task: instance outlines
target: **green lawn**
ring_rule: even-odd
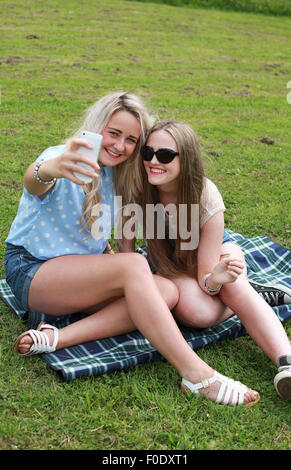
[[[139,93],[160,117],[172,117],[189,122],[199,135],[209,177],[217,183],[227,207],[226,226],[247,236],[265,235],[290,248],[290,120],[291,106],[287,101],[287,84],[291,79],[290,54],[291,18],[212,10],[182,8],[166,5],[117,0],[38,2],[28,0],[22,3],[2,3],[0,57],[1,89],[0,122],[0,186],[1,274],[4,275],[4,241],[16,212],[22,189],[22,178],[26,167],[46,147],[60,143],[73,128],[84,109],[108,91],[123,89]],[[39,358],[20,358],[11,351],[13,342],[24,327],[1,302],[0,441],[0,449],[149,449],[282,450],[290,448],[290,404],[278,398],[272,384],[276,369],[249,337],[226,341],[200,349],[199,355],[222,373],[243,381],[261,393],[261,402],[250,409],[234,409],[183,396],[179,391],[180,379],[172,366],[162,361],[67,384],[60,382]],[[263,138],[272,139],[272,145],[261,142]],[[290,335],[290,320],[284,324]]]
[[[147,3],[153,3],[166,4],[174,6],[179,6],[189,8],[204,8],[232,11],[247,12],[261,14],[283,16],[281,15],[291,16],[291,5],[289,0],[218,0],[138,0]]]

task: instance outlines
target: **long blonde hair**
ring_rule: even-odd
[[[177,202],[177,207],[181,204],[187,204],[187,224],[191,219],[191,204],[199,204],[202,192],[204,180],[204,170],[198,140],[192,128],[187,124],[173,120],[163,120],[154,125],[148,134],[147,139],[153,132],[161,130],[168,132],[176,142],[179,154],[176,158],[180,158],[180,172],[178,181]],[[181,250],[181,240],[178,232],[177,235],[177,240],[172,240],[168,238],[161,240],[156,236],[152,239],[147,240],[149,259],[158,272],[167,277],[172,277],[184,273],[192,277],[196,277],[196,250]],[[147,204],[160,203],[158,189],[154,186],[149,184],[147,176],[142,160],[140,158],[139,169],[143,179],[143,189],[140,193],[140,202],[143,207],[143,213],[145,214]]]
[[[118,111],[126,111],[132,114],[139,121],[141,129],[141,134],[133,154],[128,160],[114,167],[114,181],[117,194],[122,195],[124,204],[134,201],[137,195],[137,187],[141,186],[136,170],[138,163],[137,155],[139,155],[140,149],[144,142],[149,128],[153,125],[154,119],[147,110],[142,100],[138,95],[126,92],[113,92],[103,97],[92,105],[86,112],[81,125],[70,138],[79,137],[83,130],[98,133],[103,131],[111,117]],[[98,178],[92,182],[83,186],[86,196],[85,202],[81,219],[83,220],[83,227],[90,233],[90,228],[95,219],[91,214],[93,206],[102,202],[98,189],[100,185],[100,179]]]

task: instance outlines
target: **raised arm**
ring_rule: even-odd
[[[68,145],[67,150],[57,157],[44,160],[36,169],[37,162],[32,163],[25,172],[24,179],[24,185],[31,195],[43,195],[48,192],[55,183],[55,179],[60,178],[66,178],[77,184],[81,185],[86,184],[74,175],[74,171],[77,171],[93,178],[98,177],[95,172],[99,170],[99,165],[86,156],[76,152],[80,146],[91,148],[91,146],[87,141],[80,139],[72,139]],[[82,162],[92,166],[92,172],[82,167],[76,166],[77,162]]]

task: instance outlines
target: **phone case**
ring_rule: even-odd
[[[93,147],[91,150],[81,146],[76,152],[81,153],[89,157],[97,163],[102,141],[102,135],[98,134],[87,131],[82,131],[80,137],[88,141]],[[86,175],[82,174],[78,172],[74,172],[74,175],[83,181],[87,183],[92,182],[92,178]],[[92,171],[92,167],[88,165],[81,162],[76,163],[83,167]]]

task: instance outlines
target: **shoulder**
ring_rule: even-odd
[[[48,148],[41,153],[37,159],[37,161],[42,160],[46,160],[52,158],[54,158],[62,154],[66,149],[66,145],[64,144],[60,145],[54,146]]]
[[[205,177],[204,179],[203,188],[201,196],[201,201],[202,203],[206,203],[209,199],[218,198],[222,198],[220,192],[215,184],[209,179]]]
[[[225,207],[224,204],[223,199],[216,185],[212,181],[207,178],[204,178],[204,184],[201,196],[200,203],[200,226],[202,227],[207,220],[216,213],[220,211],[225,211]]]
[[[209,190],[214,189],[218,190],[216,185],[215,185],[213,181],[206,177],[204,177],[203,185],[203,189]]]

